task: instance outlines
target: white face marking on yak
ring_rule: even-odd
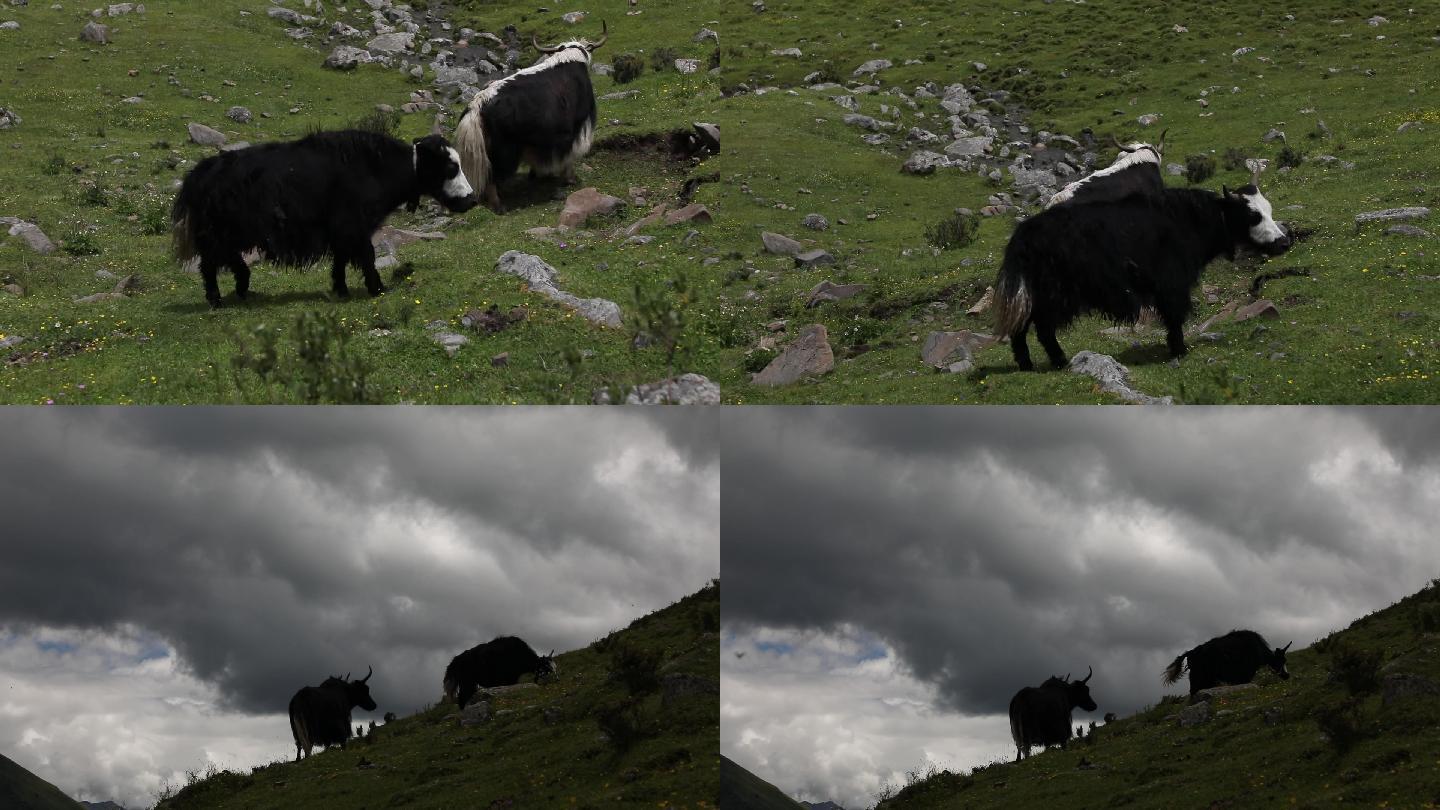
[[[1252,225],[1249,232],[1251,239],[1260,245],[1268,245],[1287,239],[1286,233],[1273,219],[1273,209],[1271,204],[1256,187],[1253,193],[1245,193],[1241,194],[1252,212],[1260,217],[1259,222]]]
[[[437,133],[417,140],[413,143],[414,167],[420,194],[425,194],[433,197],[452,212],[463,213],[478,204],[473,188],[463,172],[458,152],[453,148]],[[412,210],[418,202],[418,196],[411,203]]]
[[[452,147],[447,147],[446,151],[455,172],[454,176],[447,180],[444,186],[445,193],[452,198],[465,198],[473,195],[474,191],[462,170],[458,152]]]

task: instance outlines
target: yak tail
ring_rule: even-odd
[[[994,299],[995,333],[996,337],[1013,337],[1022,331],[1029,323],[1032,312],[1032,303],[1031,296],[1022,273],[1008,260],[1002,267],[996,283],[996,290]]]
[[[455,134],[455,147],[460,156],[461,168],[478,197],[491,182],[491,165],[488,157],[483,122],[478,105],[472,105],[458,123]]]
[[[457,682],[447,673],[443,681],[443,687],[444,697],[451,702],[457,702],[458,686]]]
[[[1183,675],[1186,668],[1185,664],[1185,660],[1189,652],[1179,655],[1163,672],[1163,683],[1167,685],[1173,684],[1179,680]]]
[[[193,259],[197,254],[194,219],[189,191],[187,185],[183,184],[172,209],[172,248],[177,259],[183,264]]]
[[[290,723],[297,750],[297,762],[300,757],[300,751],[304,750],[308,751],[312,746],[309,739],[309,734],[304,720],[292,712],[290,718]]]

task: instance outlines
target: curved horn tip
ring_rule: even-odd
[[[1282,651],[1288,651],[1288,650],[1293,643],[1293,639],[1292,642],[1287,643],[1282,649]]]
[[[343,679],[341,679],[347,682],[350,681],[350,675],[351,673],[347,671],[347,672]]]
[[[1083,683],[1087,683],[1093,676],[1093,666],[1088,667],[1089,670],[1086,678],[1079,682]]]

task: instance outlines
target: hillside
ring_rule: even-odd
[[[151,3],[146,11],[102,17],[110,44],[79,41],[90,6],[0,3],[0,50],[5,53],[0,105],[21,119],[0,133],[0,403],[589,402],[595,389],[649,383],[670,373],[665,350],[631,346],[637,328],[661,322],[680,297],[672,284],[714,251],[706,225],[655,225],[635,240],[613,234],[664,202],[676,207],[686,181],[714,170],[686,151],[671,150],[671,135],[717,119],[718,88],[708,69],[715,45],[693,37],[722,3],[648,0],[634,17],[623,2],[608,2],[573,26],[562,19],[574,6],[543,11],[514,0],[411,3],[407,18],[387,0],[384,26],[404,19],[424,24],[412,51],[344,72],[321,66],[336,45],[367,46],[375,31],[369,3],[323,3],[325,18],[299,26],[266,13],[310,14],[313,6],[292,0],[284,10],[264,0],[217,0],[204,3]],[[600,36],[603,22],[611,38],[594,57],[601,64],[627,54],[645,66],[640,77],[623,85],[604,75],[593,76],[600,107],[594,149],[578,168],[580,182],[626,200],[624,212],[569,233],[526,232],[556,225],[568,190],[516,179],[504,217],[480,208],[453,218],[427,200],[416,214],[395,213],[391,226],[444,238],[392,245],[396,264],[380,271],[391,292],[372,300],[351,271],[349,301],[330,300],[328,266],[304,270],[256,264],[250,302],[238,303],[229,273],[220,276],[227,306],[214,312],[205,305],[199,275],[183,270],[170,253],[169,218],[175,183],[216,148],[191,142],[187,127],[196,122],[219,130],[231,145],[297,138],[314,129],[389,122],[404,140],[428,134],[441,108],[457,121],[462,105],[437,85],[439,52],[454,49],[477,65],[476,44],[453,45],[467,25],[498,59],[526,67],[539,57],[528,43]],[[536,255],[558,270],[560,288],[582,297],[604,297],[636,315],[636,301],[649,302],[649,317],[618,328],[593,324],[496,270],[497,258],[511,249]],[[490,307],[525,317],[494,333],[470,323]],[[32,226],[55,248],[44,256],[8,231]],[[689,198],[713,207],[713,184],[696,183]],[[682,74],[675,59],[697,60],[698,70]],[[704,362],[682,354],[676,373]],[[335,26],[350,26],[356,33],[330,36]],[[394,111],[376,118],[378,104]]]
[[[77,810],[81,805],[54,786],[31,773],[5,756],[0,755],[0,807],[16,810]]]
[[[780,790],[726,757],[722,756],[720,761],[719,810],[803,810],[804,806],[787,796]]]
[[[463,728],[452,704],[445,703],[379,727],[372,736],[297,762],[276,762],[246,774],[223,772],[201,776],[156,806],[162,810],[193,810],[198,808],[517,807],[644,807],[713,808],[719,784],[718,647],[719,587],[716,583],[582,649],[558,655],[559,676],[537,687],[508,688],[492,698],[490,719]]]
[[[878,810],[929,810],[933,808],[1098,807],[1168,808],[1315,807],[1342,805],[1381,807],[1435,807],[1440,801],[1440,601],[1439,579],[1423,591],[1357,621],[1304,650],[1291,651],[1286,664],[1292,677],[1284,682],[1263,670],[1256,688],[1240,689],[1190,707],[1179,697],[1099,728],[1094,737],[1034,756],[1020,764],[998,763],[962,775],[944,771],[904,787],[877,806]]]
[[[921,360],[931,332],[991,330],[989,314],[967,315],[993,281],[1016,216],[1032,211],[1036,184],[1063,181],[1116,158],[1107,138],[1154,141],[1168,128],[1165,164],[1214,163],[1214,174],[1197,185],[1213,190],[1247,183],[1246,156],[1271,161],[1261,183],[1277,214],[1307,235],[1292,251],[1267,263],[1215,261],[1194,293],[1193,327],[1255,296],[1275,303],[1276,318],[1216,323],[1190,338],[1192,354],[1171,368],[1159,333],[1102,332],[1110,323],[1085,318],[1059,336],[1071,356],[1084,348],[1112,355],[1129,367],[1135,389],[1194,403],[1435,402],[1440,359],[1433,318],[1440,309],[1440,271],[1434,235],[1386,234],[1395,224],[1436,232],[1436,217],[1356,225],[1358,213],[1440,202],[1440,171],[1429,157],[1440,144],[1440,7],[1428,4],[1220,2],[1177,5],[1144,0],[1080,3],[1003,0],[977,5],[911,0],[880,4],[819,0],[765,0],[764,11],[746,15],[725,31],[722,88],[734,125],[725,150],[742,158],[730,164],[716,204],[746,230],[740,256],[725,264],[733,279],[727,290],[752,338],[718,378],[736,400],[798,402],[1106,403],[1119,401],[1088,378],[1064,373],[1018,373],[1005,344],[975,350],[970,371],[941,374]],[[775,390],[747,386],[743,366],[756,369],[805,324],[824,324],[836,360],[835,371]],[[937,251],[925,235],[958,206],[980,212],[990,206],[973,244]],[[761,232],[774,231],[830,253],[836,263],[798,271],[794,260],[762,249]],[[901,166],[919,151],[965,155],[995,131],[989,151],[924,176],[902,173]],[[971,95],[959,125],[980,141],[956,137],[942,96],[957,83]],[[851,298],[806,308],[812,289],[821,281],[865,286]],[[788,318],[785,330],[762,344],[765,323]],[[808,214],[821,214],[830,226],[817,232],[801,225]],[[1185,176],[1165,175],[1169,186],[1188,186]]]

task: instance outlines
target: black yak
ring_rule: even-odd
[[[358,707],[371,712],[378,707],[370,695],[367,683],[373,673],[372,668],[363,679],[350,681],[348,673],[345,678],[328,677],[319,687],[309,686],[301,688],[289,703],[290,724],[297,750],[297,762],[310,754],[313,747],[339,745],[343,748],[351,735],[351,709]]]
[[[1163,189],[1159,195],[1135,194],[1118,201],[1056,205],[1018,224],[1009,242],[995,286],[996,334],[1010,338],[1013,356],[1022,370],[1034,369],[1025,336],[1032,325],[1051,363],[1058,369],[1068,362],[1055,333],[1086,312],[1095,311],[1122,323],[1135,323],[1143,307],[1154,307],[1167,329],[1167,344],[1172,358],[1186,354],[1182,328],[1191,308],[1190,292],[1207,263],[1222,255],[1233,258],[1238,248],[1247,247],[1274,256],[1290,248],[1291,238],[1273,219],[1271,205],[1254,184],[1219,194],[1201,189]]]
[[[478,689],[517,684],[522,675],[533,674],[536,681],[554,674],[558,669],[551,654],[543,657],[535,653],[526,642],[515,636],[503,636],[472,648],[456,656],[447,667],[443,681],[443,688],[446,698],[454,700],[462,710]]]
[[[1134,143],[1128,145],[1114,144],[1122,152],[1111,165],[1069,184],[1049,199],[1046,208],[1069,202],[1073,204],[1119,200],[1136,193],[1159,195],[1165,186],[1160,171],[1166,130],[1156,144]]]
[[[531,41],[544,56],[537,64],[490,83],[474,96],[456,128],[456,144],[466,173],[489,208],[498,213],[503,211],[496,185],[513,177],[522,161],[530,165],[532,176],[561,176],[567,184],[575,181],[574,162],[590,151],[597,118],[597,107],[589,74],[591,55],[608,40],[608,30],[602,25],[602,38],[594,44],[582,39],[547,47]]]
[[[1281,648],[1271,648],[1262,636],[1251,630],[1235,630],[1223,636],[1212,639],[1178,656],[1163,672],[1163,682],[1168,685],[1177,682],[1188,670],[1191,696],[1201,690],[1217,686],[1251,683],[1260,666],[1269,666],[1281,679],[1288,679],[1289,675],[1286,665],[1286,653],[1292,642]]]
[[[213,308],[221,305],[216,273],[227,266],[234,273],[236,297],[244,299],[249,291],[250,271],[241,254],[258,248],[269,260],[292,266],[308,265],[328,256],[333,259],[332,290],[342,298],[350,295],[344,274],[347,263],[361,268],[369,294],[378,295],[386,289],[376,270],[372,236],[393,210],[403,204],[415,211],[423,194],[433,197],[451,211],[464,212],[478,204],[474,192],[461,170],[458,155],[438,133],[407,143],[378,132],[352,130],[314,133],[297,141],[264,144],[207,157],[188,174],[175,200],[172,215],[175,255],[184,263],[198,256],[207,299]]]
[[[1094,676],[1092,667],[1084,680],[1070,681],[1067,674],[1066,678],[1051,677],[1039,687],[1023,687],[1012,699],[1009,705],[1009,713],[1012,736],[1017,748],[1017,761],[1027,757],[1032,746],[1046,747],[1059,744],[1064,749],[1072,735],[1071,717],[1073,709],[1078,708],[1088,711],[1096,711],[1097,705],[1091,697],[1087,683]]]

